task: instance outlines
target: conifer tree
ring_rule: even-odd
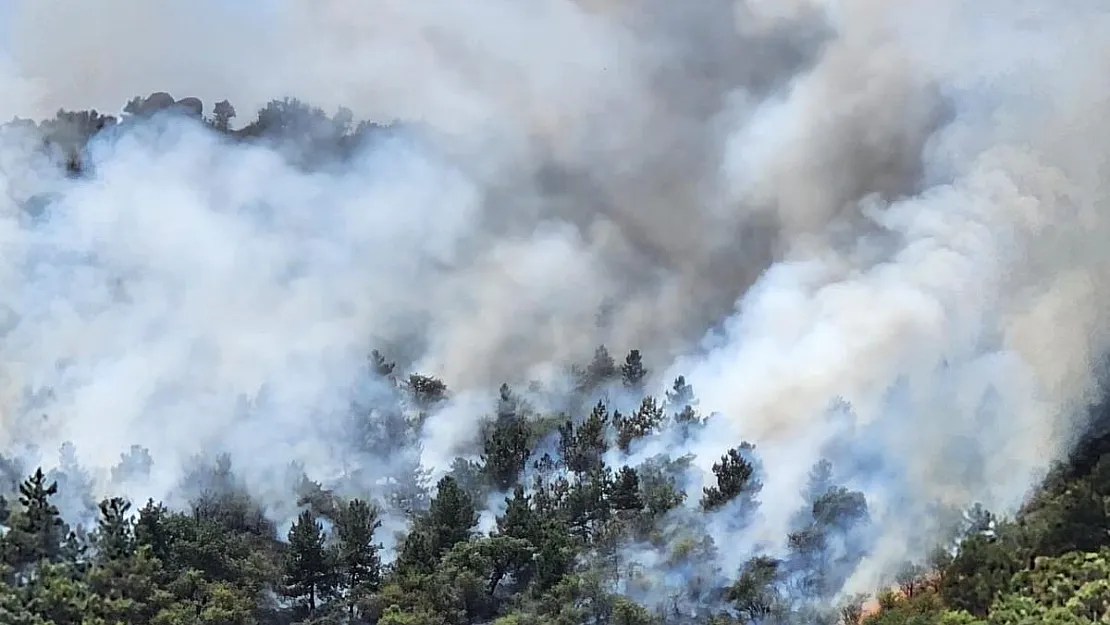
[[[134,553],[134,534],[133,523],[127,515],[131,507],[130,503],[121,498],[116,497],[102,501],[99,505],[100,513],[95,542],[98,558],[102,561],[120,560]]]
[[[347,592],[349,611],[353,617],[358,600],[369,594],[377,591],[381,585],[382,569],[380,554],[380,546],[374,542],[374,534],[381,525],[378,510],[368,503],[359,499],[355,499],[342,506],[336,525],[338,557],[343,586]]]
[[[630,351],[621,367],[621,373],[622,383],[625,388],[637,393],[643,391],[644,382],[648,372],[643,365],[642,358],[640,351],[635,349]]]
[[[500,389],[500,393],[497,417],[484,441],[484,452],[482,456],[483,471],[492,486],[502,492],[511,487],[527,464],[531,451],[527,424],[518,412],[518,404],[508,386],[503,384]]]
[[[333,561],[325,546],[325,537],[322,527],[309,510],[302,512],[288,533],[288,552],[285,568],[285,582],[288,595],[297,600],[306,608],[309,614],[313,614],[321,602],[331,597],[336,587],[336,575]]]
[[[613,509],[620,511],[638,511],[644,508],[644,503],[640,491],[640,482],[638,472],[632,467],[624,466],[618,472],[612,490],[611,500]]]
[[[58,509],[50,500],[59,492],[57,482],[49,482],[40,467],[19,486],[19,502],[22,508],[12,516],[10,533],[6,537],[8,565],[18,568],[44,561],[57,561],[61,554],[67,531]]]
[[[753,450],[753,446],[745,442],[738,447],[730,449],[712,468],[716,481],[715,485],[703,489],[702,508],[706,511],[713,511],[722,507],[734,499],[742,495],[753,498],[763,486],[755,479],[755,466],[744,456]]]

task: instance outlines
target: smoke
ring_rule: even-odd
[[[786,185],[782,177],[813,172],[842,180],[839,168],[869,164],[842,151],[833,167],[809,165],[822,155],[827,133],[848,128],[867,146],[875,129],[893,128],[892,111],[898,111],[901,133],[921,136],[921,105],[939,90],[949,120],[920,145],[920,171],[913,190],[890,198],[866,198],[856,206],[870,226],[852,229],[853,235],[819,243],[808,237],[743,296],[712,347],[681,365],[707,404],[729,415],[710,441],[743,435],[770,447],[797,449],[798,441],[856,438],[850,449],[878,446],[885,479],[860,475],[883,534],[872,567],[881,568],[931,521],[931,503],[943,500],[966,506],[976,499],[1000,510],[1013,510],[1046,468],[1046,461],[1064,455],[1083,426],[1084,408],[1098,396],[1097,358],[1108,346],[1097,310],[1105,305],[1107,256],[1098,251],[1106,229],[1101,148],[1108,126],[1097,111],[1109,95],[1091,74],[1064,66],[1063,58],[1083,58],[1100,67],[1108,52],[1090,26],[1104,24],[1108,15],[1085,4],[1056,12],[1031,1],[989,11],[954,2],[938,7],[901,3],[878,11],[870,3],[845,3],[837,17],[842,35],[827,48],[822,60],[762,113],[774,128],[742,132],[737,182],[742,197],[765,198],[801,222],[813,214],[814,191],[801,181]],[[791,492],[802,472],[772,465],[764,492]],[[826,408],[839,397],[851,403],[854,422],[833,426]],[[847,110],[825,94],[829,88],[852,90]],[[862,591],[878,580],[866,565],[853,582]],[[843,188],[833,184],[816,187],[825,193]]]
[[[1067,452],[1082,428],[1085,408],[1099,394],[1097,360],[1110,344],[1099,313],[1110,301],[1105,147],[1109,11],[1093,2],[981,1],[702,2],[695,7],[657,0],[357,2],[284,0],[262,6],[207,2],[27,0],[8,8],[1,115],[50,116],[60,107],[114,110],[133,96],[163,90],[213,103],[227,97],[244,113],[284,94],[372,119],[418,121],[428,134],[394,133],[371,141],[345,166],[306,173],[266,146],[226,142],[190,120],[158,118],[93,142],[91,179],[67,180],[30,151],[34,138],[11,128],[0,143],[0,292],[11,313],[2,347],[5,444],[37,444],[47,454],[71,439],[83,465],[105,469],[134,443],[149,448],[156,464],[148,495],[167,496],[194,453],[226,449],[254,488],[277,492],[273,476],[292,459],[319,475],[339,474],[339,418],[367,350],[384,342],[400,346],[416,370],[442,377],[457,395],[428,421],[425,462],[440,469],[476,435],[483,407],[499,382],[557,381],[566,363],[587,359],[598,344],[640,349],[660,367],[655,386],[686,374],[707,410],[722,414],[692,443],[663,435],[644,451],[694,452],[703,470],[742,439],[755,442],[766,474],[759,512],[742,545],[781,542],[811,464],[825,454],[867,495],[876,547],[844,590],[868,590],[904,558],[920,556],[940,524],[934,503],[1013,510],[1052,462]],[[46,191],[57,198],[37,220],[28,220],[17,205]],[[244,418],[241,398],[266,397]],[[851,404],[847,415],[828,410],[838,398]],[[25,388],[51,390],[28,404]]]

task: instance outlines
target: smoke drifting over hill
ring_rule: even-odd
[[[1081,433],[1088,404],[1099,396],[1098,360],[1110,345],[1102,312],[1110,303],[1107,82],[1109,9],[1099,3],[980,0],[708,1],[692,5],[658,0],[319,1],[258,3],[29,0],[12,4],[0,115],[40,118],[62,107],[113,110],[134,96],[163,90],[212,104],[226,97],[245,113],[285,95],[365,119],[412,122],[412,128],[367,140],[343,164],[308,170],[289,162],[286,145],[230,142],[193,120],[159,116],[92,140],[88,176],[69,178],[38,154],[30,130],[9,127],[0,143],[0,300],[10,311],[0,352],[4,383],[3,440],[11,455],[51,464],[61,443],[72,440],[82,465],[106,472],[133,443],[150,449],[155,471],[132,494],[170,499],[191,455],[218,448],[283,522],[292,504],[279,477],[292,460],[323,481],[373,458],[345,458],[342,414],[357,391],[365,354],[377,347],[409,369],[442,378],[454,394],[422,427],[423,462],[441,472],[472,444],[501,384],[543,383],[532,399],[542,409],[562,409],[567,364],[587,362],[600,343],[619,353],[640,348],[653,369],[649,391],[659,395],[680,374],[694,386],[710,424],[691,441],[664,430],[632,449],[632,459],[692,453],[703,471],[743,439],[755,443],[765,475],[759,511],[742,532],[720,525],[717,544],[780,550],[813,462],[828,456],[842,479],[867,494],[873,546],[844,591],[868,590],[904,558],[920,556],[946,524],[936,504],[1012,510]],[[54,198],[39,219],[28,219],[22,206],[45,193]]]

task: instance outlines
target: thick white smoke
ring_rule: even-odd
[[[374,145],[342,171],[305,174],[268,149],[225,143],[189,122],[161,121],[94,148],[94,179],[66,181],[27,157],[29,139],[10,132],[1,148],[0,291],[13,316],[3,344],[6,443],[36,441],[47,453],[73,439],[84,464],[106,468],[134,442],[150,447],[166,489],[190,454],[214,446],[226,449],[257,484],[295,458],[320,473],[339,470],[327,414],[344,396],[352,368],[378,341],[419,337],[418,369],[442,377],[462,398],[431,422],[430,461],[441,461],[476,430],[470,394],[483,398],[502,381],[525,382],[588,356],[597,344],[643,349],[654,362],[673,362],[657,383],[685,373],[707,409],[724,414],[691,448],[706,467],[742,438],[757,443],[767,475],[754,536],[782,538],[808,467],[829,453],[869,496],[881,546],[850,586],[865,589],[927,541],[934,501],[1013,509],[1050,463],[1067,451],[1098,388],[1095,361],[1110,346],[1100,315],[1110,296],[1106,172],[1109,9],[1093,1],[903,0],[667,2],[663,0],[358,2],[293,0],[230,7],[224,2],[25,0],[10,6],[0,114],[42,117],[62,108],[114,110],[131,97],[157,91],[233,102],[245,117],[268,99],[287,95],[377,118],[419,120],[435,131],[425,145],[400,136]],[[27,224],[16,203],[46,190],[60,194],[45,224]],[[29,410],[49,417],[29,424],[19,393],[27,386],[54,389]],[[265,387],[270,395],[258,417],[238,418],[239,400]],[[837,397],[852,404],[851,420],[829,416]]]

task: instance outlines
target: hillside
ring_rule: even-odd
[[[313,479],[297,461],[266,482],[280,489],[258,497],[257,482],[241,478],[231,457],[216,450],[196,457],[170,490],[173,502],[130,500],[156,472],[160,459],[134,445],[103,478],[82,467],[72,443],[64,445],[56,467],[44,474],[16,455],[3,465],[10,489],[4,507],[2,622],[14,624],[109,624],[381,623],[389,625],[735,623],[1095,623],[1110,615],[1107,455],[1108,436],[1097,426],[1014,519],[997,519],[980,507],[950,515],[957,551],[936,547],[931,557],[904,564],[895,591],[844,596],[845,584],[883,537],[873,526],[866,495],[838,482],[839,466],[824,459],[813,466],[780,547],[749,542],[763,500],[782,500],[782,494],[763,490],[769,476],[756,447],[739,440],[717,459],[702,489],[692,455],[679,455],[724,416],[700,414],[695,390],[680,376],[662,393],[649,390],[650,372],[637,349],[618,362],[602,346],[591,361],[568,370],[573,386],[557,411],[537,386],[518,390],[503,384],[495,402],[485,406],[479,436],[436,478],[420,463],[430,418],[451,403],[452,391],[438,378],[403,370],[376,351],[364,362],[357,391],[341,414],[347,470]],[[147,122],[201,124],[233,141],[284,145],[299,168],[326,168],[343,161],[387,128],[334,119],[296,101],[274,102],[241,130],[230,129],[227,102],[211,120],[165,96],[159,109],[136,99],[123,122],[91,112],[66,113],[33,128],[44,138],[43,148],[75,179],[96,179],[87,162],[97,138]],[[48,222],[57,198],[46,197],[33,206],[34,219]],[[267,411],[261,395],[245,407],[246,413]]]

